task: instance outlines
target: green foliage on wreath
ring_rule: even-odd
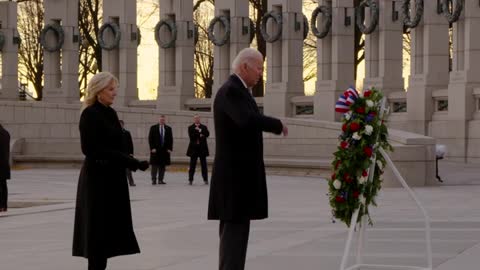
[[[354,103],[350,105],[350,111],[344,114],[342,121],[342,132],[339,138],[339,144],[332,163],[333,169],[333,173],[329,181],[329,199],[332,210],[333,217],[340,220],[350,226],[353,213],[359,207],[358,223],[363,215],[367,215],[369,223],[373,224],[367,208],[371,205],[377,206],[375,199],[381,187],[383,170],[386,162],[380,154],[377,154],[380,147],[387,151],[394,151],[388,140],[388,130],[383,119],[380,119],[380,105],[383,95],[380,91],[372,88],[371,90],[365,90],[363,95],[359,96]],[[368,182],[369,168],[376,157],[373,178]]]

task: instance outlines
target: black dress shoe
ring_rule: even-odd
[[[189,180],[188,183],[189,181],[189,185],[192,185],[193,183],[194,182]]]
[[[208,181],[204,181],[204,184],[207,185],[210,183]]]
[[[167,183],[165,182],[162,180],[163,181],[159,181],[158,184],[162,184],[162,185]]]
[[[152,181],[152,185],[156,185],[157,184],[156,181]]]

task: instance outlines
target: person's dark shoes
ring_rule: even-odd
[[[136,186],[136,184],[134,183],[130,183],[130,186]]]
[[[167,183],[162,180],[161,180],[157,183],[163,185]]]
[[[209,184],[208,180],[204,180],[204,184],[207,185]]]
[[[152,180],[152,185],[156,185],[157,184],[156,180]]]
[[[190,186],[191,185],[193,184],[193,181],[191,180],[188,181]]]

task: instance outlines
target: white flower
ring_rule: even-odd
[[[369,136],[371,135],[373,131],[373,127],[370,125],[366,125],[365,128],[365,134]]]
[[[355,132],[352,136],[352,138],[356,140],[360,140],[362,136],[357,132]]]
[[[359,197],[359,200],[361,204],[365,204],[366,202],[366,201],[365,197],[361,194]]]
[[[351,119],[352,115],[352,111],[348,111],[348,112],[344,114],[344,116],[347,121]]]
[[[359,184],[363,184],[367,181],[367,177],[362,176],[358,178],[358,180]]]
[[[368,101],[367,99],[366,104],[368,107],[373,107],[375,105],[373,101],[369,100]]]
[[[384,168],[382,162],[379,160],[376,161],[376,162],[380,170],[384,170],[382,169]]]
[[[333,185],[337,190],[341,188],[342,184],[338,179],[336,179],[333,181]]]

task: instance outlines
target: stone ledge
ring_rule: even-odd
[[[323,159],[293,159],[271,158],[265,158],[264,160],[267,167],[295,168],[318,169],[330,169],[331,165],[331,160]],[[78,155],[51,155],[47,156],[31,155],[13,155],[13,161],[17,163],[80,163],[84,161],[84,156]],[[186,156],[184,157],[176,156],[172,156],[172,163],[177,164],[188,164],[190,159]],[[213,162],[213,158],[208,156],[207,163],[212,164]],[[143,159],[149,159],[145,156],[139,156],[136,158]]]

